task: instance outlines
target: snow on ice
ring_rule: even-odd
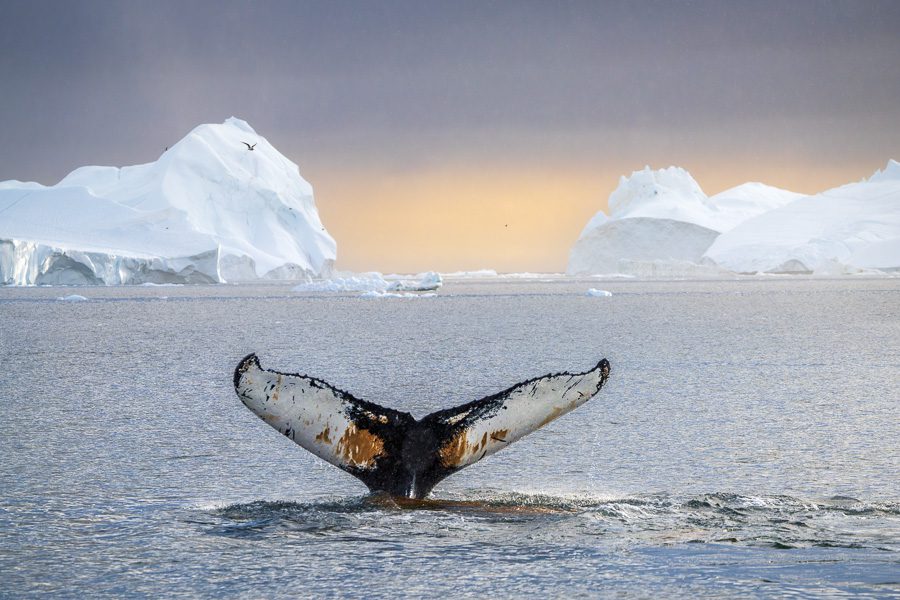
[[[0,283],[21,285],[62,284],[208,283],[260,279],[307,279],[329,275],[336,256],[336,243],[322,225],[314,202],[312,186],[301,177],[297,167],[243,121],[232,117],[221,124],[201,124],[152,163],[119,168],[94,166],[78,168],[54,186],[15,181],[0,182]],[[257,146],[249,152],[244,140]]]
[[[589,221],[571,251],[567,274],[576,275],[623,273],[649,277],[718,276],[734,273],[810,273],[837,274],[900,270],[900,164],[891,159],[886,168],[866,180],[808,196],[757,183],[746,183],[708,198],[687,171],[676,167],[658,170],[645,169],[623,178],[609,199],[610,215],[600,212]]]

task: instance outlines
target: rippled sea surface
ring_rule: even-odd
[[[899,596],[900,579],[900,279],[751,279],[703,282],[492,281],[447,283],[434,298],[404,299],[292,293],[288,285],[0,289],[0,597],[119,597],[477,596],[626,597],[693,596]],[[554,371],[588,369],[604,356],[612,362],[612,376],[599,397],[505,450],[441,482],[429,502],[414,506],[367,496],[363,484],[291,443],[244,408],[231,389],[232,368],[252,350],[268,368],[312,374],[363,398],[420,416],[493,393],[524,379]],[[613,297],[586,297],[589,286],[612,290]],[[73,292],[88,298],[80,303],[56,300]]]

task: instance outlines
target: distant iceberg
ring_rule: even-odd
[[[867,180],[834,188],[813,196],[806,196],[748,220],[718,237],[705,254],[705,258],[721,267],[737,272],[849,274],[873,270],[890,271],[900,269],[900,164],[891,160],[884,171],[879,171]]]
[[[619,185],[609,198],[610,215],[600,212],[589,221],[571,251],[567,272],[571,275],[591,275],[605,273],[631,274],[644,277],[717,276],[735,273],[851,273],[874,269],[883,270],[900,269],[900,165],[894,160],[867,180],[808,196],[758,183],[746,183],[708,198],[686,170],[675,167],[653,171],[649,167],[620,179]]]
[[[79,167],[54,186],[15,181],[0,182],[0,284],[62,284],[210,283],[262,279],[307,279],[329,275],[336,257],[336,244],[322,224],[315,205],[312,187],[300,175],[297,167],[243,121],[232,117],[221,124],[200,125],[151,164],[123,167]],[[257,144],[252,152],[242,142]]]

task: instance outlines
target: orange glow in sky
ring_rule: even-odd
[[[569,251],[586,223],[599,210],[606,210],[607,197],[616,187],[619,177],[643,165],[623,165],[589,168],[466,166],[424,169],[404,172],[366,171],[303,171],[313,184],[321,218],[338,243],[338,270],[411,273],[432,270],[445,271],[492,269],[502,272],[565,272]],[[747,181],[758,181],[804,193],[814,193],[870,175],[879,165],[859,165],[836,169],[776,161],[771,164],[742,165],[742,170],[711,160],[697,166],[685,165],[708,196]]]

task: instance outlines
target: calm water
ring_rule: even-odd
[[[789,280],[775,279],[716,282],[495,281],[446,284],[436,298],[405,300],[293,294],[288,285],[0,290],[0,595],[224,597],[517,595],[651,597],[657,596],[900,595],[900,279]],[[231,390],[231,369],[249,351],[258,352],[265,367],[313,374],[366,399],[420,415],[474,399],[547,371],[584,370],[606,356],[614,368],[608,385],[596,399],[507,449],[443,481],[433,495],[451,502],[415,510],[368,498],[361,483],[294,445],[244,408]],[[588,286],[611,290],[611,298],[584,297]],[[90,298],[77,304],[55,300],[72,292]]]

